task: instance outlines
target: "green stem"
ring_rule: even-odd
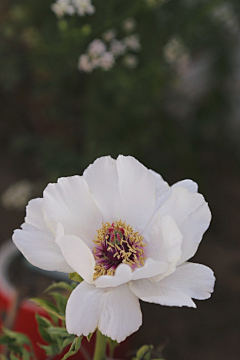
[[[97,330],[96,337],[95,349],[94,354],[93,360],[105,360],[106,358],[106,350],[107,340],[106,336],[102,335],[99,330]]]

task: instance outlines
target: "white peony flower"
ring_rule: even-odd
[[[29,202],[27,213],[22,229],[14,232],[13,241],[28,260],[34,265],[46,270],[55,270],[65,272],[76,272],[84,279],[71,294],[66,307],[66,324],[68,332],[79,336],[91,334],[97,328],[105,335],[120,342],[139,328],[142,323],[142,316],[138,299],[163,305],[197,307],[192,299],[208,299],[213,290],[214,278],[212,270],[204,265],[187,262],[195,253],[205,231],[209,226],[211,215],[209,208],[202,195],[197,193],[197,184],[190,180],[181,181],[170,187],[160,175],[148,169],[132,157],[119,156],[116,161],[108,156],[98,159],[84,171],[83,176],[60,178],[56,184],[49,184],[44,191],[43,198],[38,198]]]

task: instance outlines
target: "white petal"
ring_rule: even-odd
[[[152,216],[154,212],[156,204],[156,198],[155,179],[153,174],[143,165],[131,156],[119,156],[117,159],[118,183],[120,198],[120,219],[131,225],[140,232],[144,230]]]
[[[85,170],[83,174],[83,177],[87,182],[90,190],[93,195],[95,202],[101,213],[103,217],[103,222],[111,222],[119,219],[119,202],[118,181],[118,177],[116,165],[116,160],[112,159],[109,155],[98,159]]]
[[[43,198],[38,198],[30,200],[26,208],[26,213],[25,222],[35,227],[40,230],[49,231],[50,233],[50,230],[48,229],[44,220],[43,213],[43,208],[42,210],[43,204]]]
[[[93,255],[91,251],[84,241],[74,235],[67,235],[63,236],[57,236],[56,241],[60,247],[63,255],[67,262],[74,270],[76,272],[85,280],[90,283],[94,282],[93,281],[93,277],[95,262]]]
[[[183,306],[196,307],[191,298],[200,299],[205,299],[209,298],[213,289],[215,279],[211,269],[203,265],[190,263],[186,263],[176,268],[175,272],[158,282],[152,282],[148,280],[144,280],[134,281],[129,284],[130,289],[134,292],[134,294],[144,301],[157,303],[170,306]]]
[[[71,334],[75,334],[78,336],[85,335],[85,336],[92,332],[98,327],[103,334],[119,342],[123,341],[129,335],[138,330],[142,322],[142,316],[138,299],[136,297],[129,289],[128,285],[122,285],[117,287],[105,289],[95,288],[95,286],[82,282],[71,294],[66,307],[66,323],[67,331]]]
[[[190,192],[195,193],[199,192],[198,191],[198,184],[195,182],[189,179],[185,179],[187,180],[183,180],[178,182],[171,186],[174,187],[183,187],[187,188]]]
[[[96,234],[96,230],[101,227],[102,219],[100,214],[94,202],[86,182],[81,176],[74,176],[66,178],[60,178],[57,184],[49,184],[44,192],[43,209],[45,220],[48,226],[56,233],[56,228],[58,223],[62,223],[66,235],[75,235],[79,237],[91,247],[95,246],[94,245],[92,240]]]
[[[91,285],[84,281],[75,288],[71,294],[67,303],[66,310],[66,326],[68,333],[77,335],[78,336],[86,336],[95,331],[97,327],[100,309],[101,297],[101,291],[96,290],[95,286]]]
[[[156,193],[156,197],[157,201],[156,208],[157,209],[165,202],[170,195],[171,193],[171,188],[166,181],[164,181],[160,174],[159,174],[152,170],[148,170],[154,175],[155,179]]]
[[[196,299],[206,299],[210,297],[213,290],[215,279],[213,272],[209,267],[200,264],[190,263],[185,263],[180,266],[178,266],[175,272],[162,280],[160,282],[177,290],[184,293],[190,297]]]
[[[172,187],[172,193],[168,200],[163,204],[156,215],[157,216],[161,216],[169,214],[173,217],[183,236],[182,249],[182,256],[179,264],[184,262],[190,258],[194,255],[201,240],[204,233],[208,227],[211,219],[211,214],[208,205],[201,194],[195,193],[191,193],[188,189],[181,187]]]
[[[166,262],[161,261],[157,261],[151,258],[147,258],[149,259],[146,259],[144,266],[140,268],[135,269],[132,275],[132,280],[134,280],[148,278],[158,275],[163,274],[168,270],[168,263]]]
[[[125,338],[133,333],[138,330],[142,323],[142,315],[139,302],[137,298],[130,290],[128,285],[125,284],[118,287],[109,289],[103,290],[102,296],[101,309],[99,321],[98,326],[99,330],[105,335],[118,342],[122,342]]]
[[[13,241],[18,248],[23,254],[31,264],[45,270],[67,272],[65,273],[73,272],[73,270],[68,264],[65,260],[59,247],[55,242],[54,235],[48,230],[41,230],[29,224],[24,223],[22,226],[22,230],[15,230],[13,236]]]
[[[164,262],[167,264],[167,268],[164,273],[160,273],[153,275],[152,281],[157,281],[175,271],[177,264],[181,258],[182,254],[181,248],[182,242],[183,237],[180,231],[173,218],[169,215],[165,215],[161,216],[159,215],[156,219],[156,221],[151,230],[149,237],[149,242],[146,250],[147,256],[156,260]]]
[[[142,279],[144,280],[133,281],[129,283],[130,290],[139,298],[144,301],[163,305],[172,306],[181,306],[196,307],[194,303],[189,296],[165,284],[162,284],[162,281],[156,282],[152,282],[146,279]]]
[[[94,283],[98,287],[104,287],[102,288],[111,287],[115,287],[120,285],[126,283],[132,279],[132,274],[133,272],[130,266],[126,264],[120,264],[117,268],[114,275],[113,276],[107,275],[100,276],[100,277],[96,279]]]
[[[129,265],[125,264],[120,264],[117,268],[115,273],[113,276],[105,275],[101,276],[95,280],[94,284],[98,287],[106,288],[107,287],[115,287],[128,282],[132,280],[152,277],[166,272],[168,268],[168,263],[159,261],[156,261],[152,259],[147,259],[143,267],[138,268],[133,271]]]
[[[156,205],[156,199],[155,178],[151,172],[134,158],[130,156],[119,156],[116,161],[109,157],[103,157],[97,160],[85,170],[83,176],[86,180],[93,195],[95,201],[103,216],[104,221],[112,222],[120,219],[133,226],[134,230],[140,230],[144,229],[152,216]]]
[[[148,257],[150,257],[156,260],[166,261],[170,263],[174,262],[177,263],[181,257],[182,254],[181,247],[183,236],[178,227],[175,221],[172,216],[168,215],[163,215],[162,217],[159,213],[151,230],[150,235],[148,239],[149,241],[146,249]]]

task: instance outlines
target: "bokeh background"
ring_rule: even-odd
[[[23,222],[25,205],[31,197],[41,196],[42,191],[48,182],[55,182],[58,177],[82,173],[85,168],[98,157],[109,154],[116,158],[118,154],[133,155],[149,168],[158,172],[171,184],[182,179],[189,178],[198,182],[200,191],[209,203],[213,216],[213,220],[193,261],[206,264],[214,270],[217,278],[215,291],[211,299],[206,301],[196,301],[199,309],[171,308],[143,303],[144,323],[140,331],[132,336],[134,346],[149,343],[162,347],[165,360],[240,360],[240,168],[240,4],[238,0],[103,0],[92,0],[96,10],[93,15],[57,17],[51,9],[52,0],[1,0],[0,9],[0,191],[1,195],[0,214],[0,243],[10,238],[13,230]],[[110,70],[98,68],[87,73],[78,69],[79,55],[86,53],[89,44],[95,39],[101,39],[103,34],[111,28],[117,29],[117,39],[122,39],[131,33],[138,34],[140,45],[138,52],[129,50],[135,61],[127,63],[123,56],[118,57]],[[24,278],[24,295],[43,291],[40,284],[30,285],[31,290],[26,290],[26,285],[32,276]],[[131,30],[124,29],[124,22],[130,18],[134,24]]]

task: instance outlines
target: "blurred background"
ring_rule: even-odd
[[[79,174],[98,157],[109,154],[116,158],[118,154],[132,155],[148,167],[160,173],[170,184],[188,178],[195,180],[211,207],[213,220],[193,261],[205,264],[213,269],[217,278],[215,292],[209,301],[196,301],[198,309],[161,307],[157,305],[142,303],[144,322],[139,332],[131,336],[135,347],[148,342],[161,347],[166,360],[240,360],[240,167],[240,1],[233,0],[92,0],[93,8],[83,14],[60,1],[0,0],[0,191],[0,242],[7,240],[23,221],[27,202],[30,198],[40,196],[47,183],[56,181],[58,177]],[[24,281],[13,279],[22,297],[40,295],[50,279],[31,282],[30,270],[24,270]]]

